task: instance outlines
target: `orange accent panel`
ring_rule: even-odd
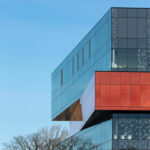
[[[141,85],[141,90],[140,88],[141,92],[141,106],[150,106],[150,85]]]
[[[126,72],[121,72],[121,84],[130,84],[130,78],[131,80],[130,76],[130,73]]]
[[[146,110],[144,111],[150,110],[150,72],[97,72],[95,73],[101,76],[97,77],[100,79],[95,79],[95,86],[96,84],[95,91],[96,89],[95,95],[96,93],[95,100],[95,106],[96,110]]]
[[[141,73],[141,84],[150,85],[150,74],[146,73]]]
[[[120,72],[112,72],[110,76],[111,79],[111,83],[109,84],[116,84],[114,85],[119,84],[120,86],[120,81],[121,83],[120,78]]]
[[[95,88],[95,92],[96,102],[96,106],[101,106],[101,98],[100,96],[101,94],[100,95],[101,91],[100,87],[102,87],[100,85],[96,85]]]
[[[140,86],[138,85],[131,85],[131,106],[140,106]]]
[[[131,73],[131,84],[135,84],[139,85],[140,83],[140,73],[134,72],[135,73]]]
[[[111,85],[111,106],[121,106],[120,95],[121,97],[120,92],[120,85]]]
[[[121,85],[121,106],[130,106],[130,85]]]
[[[96,72],[95,75],[95,84],[100,84],[100,78],[101,72]]]
[[[110,72],[101,72],[101,84],[110,84]]]
[[[104,106],[110,106],[110,85],[101,85],[101,105]]]

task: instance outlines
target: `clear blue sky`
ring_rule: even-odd
[[[44,126],[50,126],[55,123],[51,123],[51,73],[64,58],[83,37],[96,23],[111,6],[121,6],[144,7],[150,7],[150,0],[78,0],[0,0],[0,142],[8,142],[13,136],[22,135],[34,132]],[[64,123],[62,124],[65,126],[68,124]]]

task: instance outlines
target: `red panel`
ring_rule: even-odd
[[[111,83],[109,84],[120,84],[120,72],[111,72],[111,76],[110,74],[111,78]]]
[[[130,85],[121,85],[121,106],[130,106]]]
[[[150,105],[150,85],[141,85],[141,90],[140,88],[141,92],[141,106],[144,106],[147,107],[145,106],[149,107]]]
[[[110,106],[110,85],[101,85],[101,106]]]
[[[135,72],[133,73],[132,71],[131,76],[131,84],[140,84],[140,73]]]
[[[101,72],[96,72],[95,75],[95,84],[96,84],[100,85],[100,78]]]
[[[101,72],[101,84],[110,84],[110,72]]]
[[[140,86],[138,85],[131,85],[131,106],[140,106]]]
[[[121,84],[130,84],[130,73],[126,72],[121,72]]]
[[[141,84],[150,85],[150,74],[148,73],[141,73]]]
[[[121,101],[120,97],[121,99],[120,95],[121,97],[120,92],[120,85],[111,85],[111,106],[121,106],[121,102],[120,99]]]
[[[100,89],[100,85],[96,85],[95,88],[95,97],[96,103],[95,101],[96,105],[97,106],[101,106],[101,100],[100,93],[101,93]]]
[[[150,73],[136,72],[96,72],[95,79],[96,84],[95,89],[95,105],[96,103],[95,108],[98,110],[150,110]]]

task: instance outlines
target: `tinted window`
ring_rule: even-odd
[[[63,70],[61,70],[61,85],[63,85]]]
[[[137,39],[128,39],[128,48],[137,48]]]
[[[128,9],[128,17],[137,17],[137,9]]]
[[[77,53],[77,72],[79,69],[79,53]]]
[[[146,9],[138,9],[138,17],[146,17]]]
[[[146,39],[138,39],[138,48],[146,48]]]
[[[120,48],[127,48],[127,39],[118,39],[117,43],[117,47]]]
[[[74,56],[72,59],[72,76],[74,73]]]
[[[119,9],[118,10],[118,17],[127,17],[127,9],[121,8]]]
[[[146,38],[146,19],[144,18],[139,18],[138,21],[138,38]]]
[[[84,65],[84,48],[82,48],[82,65]]]
[[[128,18],[128,37],[131,38],[136,38],[137,36],[137,19],[135,18]]]
[[[121,38],[126,38],[127,36],[127,18],[118,18],[118,37]]]
[[[116,51],[116,57],[117,55],[116,59],[117,57],[117,64],[118,68],[123,69],[123,68],[127,68],[127,50],[125,49],[120,49]]]
[[[133,69],[137,68],[138,64],[137,63],[137,55],[138,57],[137,52],[138,52],[137,49],[128,49],[128,68],[132,68]]]

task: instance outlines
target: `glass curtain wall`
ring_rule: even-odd
[[[150,71],[150,9],[144,9],[138,8],[140,9],[134,8],[112,8],[112,70],[125,71]]]

